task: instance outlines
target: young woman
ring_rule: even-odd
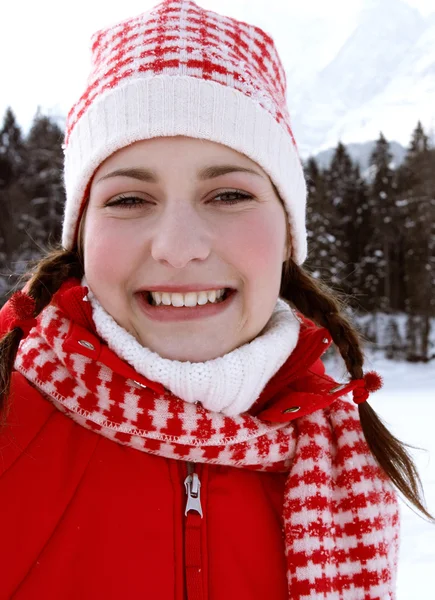
[[[333,295],[306,273],[305,185],[286,106],[284,72],[271,38],[258,28],[202,9],[191,0],[167,0],[147,13],[96,33],[92,41],[93,64],[86,90],[69,114],[65,143],[66,203],[62,247],[41,260],[22,292],[17,292],[1,311],[1,383],[3,410],[0,474],[1,556],[0,599],[156,598],[160,600],[289,599],[384,600],[394,598],[399,524],[395,487],[429,518],[419,496],[417,473],[403,446],[384,428],[366,399],[380,384],[378,375],[363,373],[363,355],[356,334]],[[350,381],[339,384],[326,375],[320,357],[334,341],[348,368]]]

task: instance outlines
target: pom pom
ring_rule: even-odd
[[[15,315],[16,321],[25,321],[33,318],[36,307],[34,299],[27,294],[21,291],[17,291],[10,299],[9,302],[12,309]]]
[[[365,374],[363,378],[365,383],[366,390],[370,393],[377,391],[383,386],[383,381],[380,375],[374,371],[372,371]]]

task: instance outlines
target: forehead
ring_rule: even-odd
[[[184,169],[197,169],[205,165],[224,164],[232,164],[247,168],[250,168],[267,177],[259,165],[246,156],[227,146],[212,141],[182,136],[162,137],[138,141],[117,151],[110,156],[100,165],[95,174],[101,177],[116,169],[134,166],[139,167],[144,166],[157,172],[166,172],[169,167],[178,166]]]

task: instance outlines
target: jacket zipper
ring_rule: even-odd
[[[189,511],[196,511],[202,518],[203,516],[201,503],[200,496],[200,491],[201,483],[198,475],[195,471],[195,464],[187,461],[187,472],[188,474],[184,482],[186,492],[187,496],[187,501],[185,511],[185,516],[188,516]]]
[[[184,484],[187,497],[185,512],[186,517],[184,546],[185,556],[185,576],[187,596],[187,600],[205,600],[203,585],[202,563],[203,559],[202,544],[202,523],[203,515],[200,492],[201,484],[198,474],[195,470],[195,464],[187,461],[187,476],[184,481]]]

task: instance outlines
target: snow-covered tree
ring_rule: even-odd
[[[387,312],[400,309],[400,299],[403,294],[403,230],[397,222],[396,191],[395,175],[391,166],[392,156],[388,142],[381,132],[370,158],[369,188],[367,222],[367,236],[362,263],[362,271],[363,277],[361,283],[368,301],[367,308],[381,310]]]
[[[63,158],[62,145],[63,133],[54,121],[38,112],[35,117],[28,136],[24,138],[12,110],[8,109],[5,114],[4,121],[0,131],[0,262],[1,276],[0,291],[4,300],[7,292],[11,290],[17,279],[27,268],[29,260],[37,259],[50,242],[59,241],[64,201],[62,179]]]
[[[64,202],[64,192],[62,180],[63,158],[62,147],[63,133],[56,123],[38,110],[26,140],[29,157],[26,175],[26,191],[30,204],[30,210],[22,226],[32,233],[30,243],[36,253],[39,246],[46,246],[48,242],[58,242],[60,237]]]
[[[329,168],[325,171],[326,193],[326,201],[334,217],[329,232],[333,240],[329,249],[331,281],[334,285],[353,297],[353,302],[358,305],[360,293],[357,281],[357,275],[362,249],[361,227],[364,209],[366,191],[358,167],[354,165],[344,145],[340,142],[336,149]]]
[[[22,240],[18,232],[19,215],[25,210],[26,199],[23,187],[24,174],[27,162],[27,151],[23,136],[12,109],[8,108],[5,113],[2,125],[0,129],[0,257],[0,265],[3,273],[8,273],[15,254],[19,247]]]
[[[401,225],[405,231],[404,259],[405,308],[409,318],[408,336],[409,358],[427,360],[431,351],[429,345],[431,317],[435,314],[435,299],[434,295],[435,265],[435,154],[429,147],[428,137],[419,122],[413,134],[405,162],[398,175],[400,194],[398,204],[401,210]]]
[[[309,158],[305,169],[308,191],[307,214],[307,228],[308,246],[309,250],[306,265],[313,276],[320,279],[326,283],[331,283],[332,278],[331,267],[331,262],[334,251],[335,238],[333,234],[334,224],[336,220],[335,209],[327,200],[326,193],[326,185],[325,178],[318,166],[314,158]]]

